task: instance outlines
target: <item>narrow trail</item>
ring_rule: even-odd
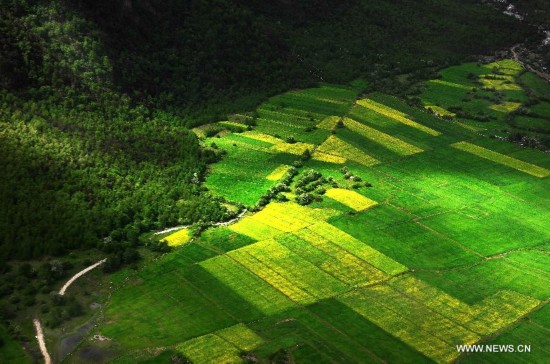
[[[212,224],[212,226],[216,227],[220,227],[227,226],[236,222],[239,220],[246,214],[247,210],[248,209],[244,209],[238,216],[231,220],[225,222],[221,222]]]
[[[50,355],[47,350],[43,333],[42,327],[40,322],[36,317],[33,321],[36,331],[36,338],[37,338],[41,353],[43,354],[45,364],[51,364],[52,362]]]
[[[245,209],[237,216],[231,220],[223,222],[213,223],[212,223],[211,227],[222,227],[230,225],[236,222],[244,216],[248,211],[249,210]],[[170,228],[154,233],[153,235],[160,235],[162,234],[180,230],[187,228],[188,228],[192,225],[187,225],[185,226],[178,226]]]
[[[102,264],[106,262],[106,258],[84,269],[77,273],[66,282],[64,286],[60,289],[59,294],[59,295],[63,296],[70,285],[80,277],[90,271]]]
[[[178,226],[170,228],[168,228],[158,232],[156,232],[152,235],[160,235],[166,233],[168,233],[174,231],[175,231],[190,227],[188,226],[190,225],[185,225],[187,226]]]

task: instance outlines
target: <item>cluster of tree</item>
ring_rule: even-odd
[[[290,186],[294,178],[298,173],[298,168],[302,168],[300,163],[295,163],[295,165],[290,167],[286,172],[282,179],[275,185],[268,190],[266,194],[262,195],[259,200],[256,207],[253,210],[259,209],[267,205],[270,201],[274,200],[278,201],[283,202],[288,200],[286,196],[282,193],[290,191]]]

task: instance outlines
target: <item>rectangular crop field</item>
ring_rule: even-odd
[[[405,114],[397,110],[391,108],[387,106],[376,102],[370,99],[357,100],[357,104],[374,111],[385,116],[395,120],[406,125],[414,128],[424,132],[433,136],[437,136],[441,134],[441,133],[424,125],[418,123],[412,120]]]
[[[455,148],[472,154],[477,156],[509,167],[540,178],[546,177],[550,175],[550,171],[544,168],[525,162],[519,160],[470,143],[468,142],[459,142],[451,145]]]
[[[311,303],[317,300],[333,296],[346,289],[346,285],[316,267],[274,240],[267,240],[227,253],[233,258],[296,302],[304,304]]]
[[[349,118],[344,118],[344,125],[351,130],[371,140],[396,153],[403,155],[410,155],[422,152],[423,150],[413,145],[391,136],[378,130],[365,125]]]
[[[398,274],[408,269],[399,263],[367,245],[367,244],[358,240],[330,224],[323,222],[322,222],[309,226],[308,229],[314,232],[367,262],[375,267],[388,274]]]
[[[347,159],[366,166],[371,166],[379,163],[376,159],[357,148],[344,141],[335,135],[331,135],[319,146],[314,154],[313,158],[320,160],[327,159],[324,155],[330,155],[339,158]],[[317,152],[321,152],[320,156],[316,157]]]
[[[293,307],[293,303],[283,294],[235,261],[227,256],[218,256],[199,263],[201,266],[249,303],[265,314],[273,314]]]
[[[303,229],[294,233],[299,240],[292,240],[295,246],[299,247],[301,242],[306,242],[329,258],[318,263],[320,267],[343,282],[353,285],[366,282],[371,283],[384,279],[387,275],[379,269],[370,264],[353,253],[345,249],[322,236],[308,229]],[[291,249],[290,244],[286,245]],[[305,256],[305,254],[300,255]]]
[[[326,191],[325,195],[357,211],[361,211],[370,208],[378,203],[360,194],[355,191],[345,189],[337,188],[331,188]]]

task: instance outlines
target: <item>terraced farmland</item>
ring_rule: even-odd
[[[444,120],[390,96],[377,93],[361,95],[352,87],[325,85],[315,89],[292,92],[275,97],[259,107],[257,124],[252,131],[224,133],[202,140],[207,146],[214,143],[228,153],[211,168],[205,185],[229,202],[246,204],[251,210],[242,219],[228,226],[211,229],[136,274],[135,279],[114,293],[105,311],[105,320],[97,330],[130,353],[114,362],[160,361],[166,352],[178,352],[197,363],[277,362],[315,363],[454,362],[545,362],[550,344],[549,329],[550,274],[549,270],[550,218],[550,158],[539,151],[488,138],[464,127],[465,120]],[[469,73],[480,77],[496,66],[465,65],[442,71],[443,79],[430,82],[423,97],[441,108],[455,104],[477,81]],[[532,344],[532,351],[521,356],[501,354],[460,354],[455,345],[480,343]],[[515,94],[520,73],[515,62],[496,63],[501,72],[496,79],[486,78],[487,86]],[[442,95],[435,91],[444,89],[453,90]],[[546,105],[539,104],[541,115]],[[261,197],[265,205],[256,204]]]

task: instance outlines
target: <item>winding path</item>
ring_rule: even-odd
[[[517,51],[516,51],[520,44],[515,44],[510,50],[512,54],[514,60],[519,63],[526,69],[536,74],[548,82],[550,82],[550,74],[542,72],[538,70],[537,70],[527,63],[521,60],[521,59]]]
[[[68,287],[76,280],[83,275],[97,267],[102,264],[106,262],[106,258],[84,269],[77,273],[66,282],[64,286],[60,289],[59,293],[62,297],[65,293]]]
[[[33,321],[36,331],[36,338],[37,338],[41,353],[43,354],[45,364],[51,364],[52,362],[50,355],[47,350],[43,333],[42,327],[40,322],[36,317]]]

